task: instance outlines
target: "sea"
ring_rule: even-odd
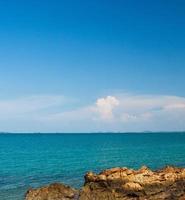
[[[56,182],[61,182],[77,188],[81,187],[84,182],[84,176],[88,171],[92,171],[98,173],[104,169],[116,167],[127,167],[137,169],[144,165],[149,167],[154,170],[161,168],[167,165],[173,165],[181,167],[185,167],[185,132],[155,133],[149,133],[92,133],[82,134],[78,133],[72,134],[60,134],[56,133],[44,134],[0,134],[0,200],[23,200],[26,192],[30,188],[34,188]]]

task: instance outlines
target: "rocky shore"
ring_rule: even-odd
[[[25,200],[185,200],[185,168],[167,167],[163,169],[156,171],[152,171],[145,166],[140,169],[136,170],[125,168],[117,168],[109,169],[104,171],[99,174],[95,174],[90,172],[85,175],[85,182],[83,187],[79,191],[69,186],[57,183],[51,185],[36,189],[31,189],[27,191],[26,195]]]

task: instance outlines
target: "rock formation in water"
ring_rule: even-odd
[[[67,186],[63,184],[57,183],[56,183],[37,189],[31,189],[27,191],[26,196],[26,200],[74,200],[78,199],[79,194],[77,190],[76,190],[71,187]]]
[[[60,184],[53,184],[49,186],[38,189],[32,189],[27,192],[26,196],[26,200],[185,200],[185,168],[167,167],[161,170],[156,171],[152,171],[146,167],[142,167],[142,168],[138,170],[134,170],[126,168],[115,168],[106,170],[97,175],[91,172],[87,173],[85,176],[85,183],[83,187],[78,191],[70,187]]]

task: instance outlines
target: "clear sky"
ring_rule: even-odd
[[[0,1],[0,130],[5,131],[29,132],[36,131],[47,132],[54,131],[58,132],[115,131],[174,130],[185,130],[185,0],[116,0],[96,0],[92,1],[78,0],[34,0],[30,1],[12,0]]]

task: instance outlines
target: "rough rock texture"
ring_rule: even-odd
[[[150,170],[146,167],[142,167],[141,169],[136,171],[131,169],[123,168],[116,168],[104,171],[98,175],[92,173],[88,173],[85,177],[85,185],[80,193],[80,200],[91,200],[105,199],[110,200],[119,199],[128,200],[126,199],[135,200],[169,200],[178,199],[185,200],[185,169],[183,169],[172,167],[167,167],[161,170],[154,172]]]
[[[142,168],[138,170],[134,170],[125,168],[115,168],[104,171],[97,175],[91,172],[87,173],[85,176],[85,183],[79,193],[75,190],[69,187],[63,185],[57,184],[42,188],[41,189],[31,190],[27,191],[26,200],[66,200],[70,199],[77,200],[185,200],[185,169],[183,168],[167,167],[161,170],[157,171],[152,171],[146,167],[142,167]]]
[[[30,189],[26,194],[26,200],[74,200],[78,199],[78,191],[68,186],[62,185],[64,184],[55,183],[48,186],[44,187],[43,187],[39,189]]]

